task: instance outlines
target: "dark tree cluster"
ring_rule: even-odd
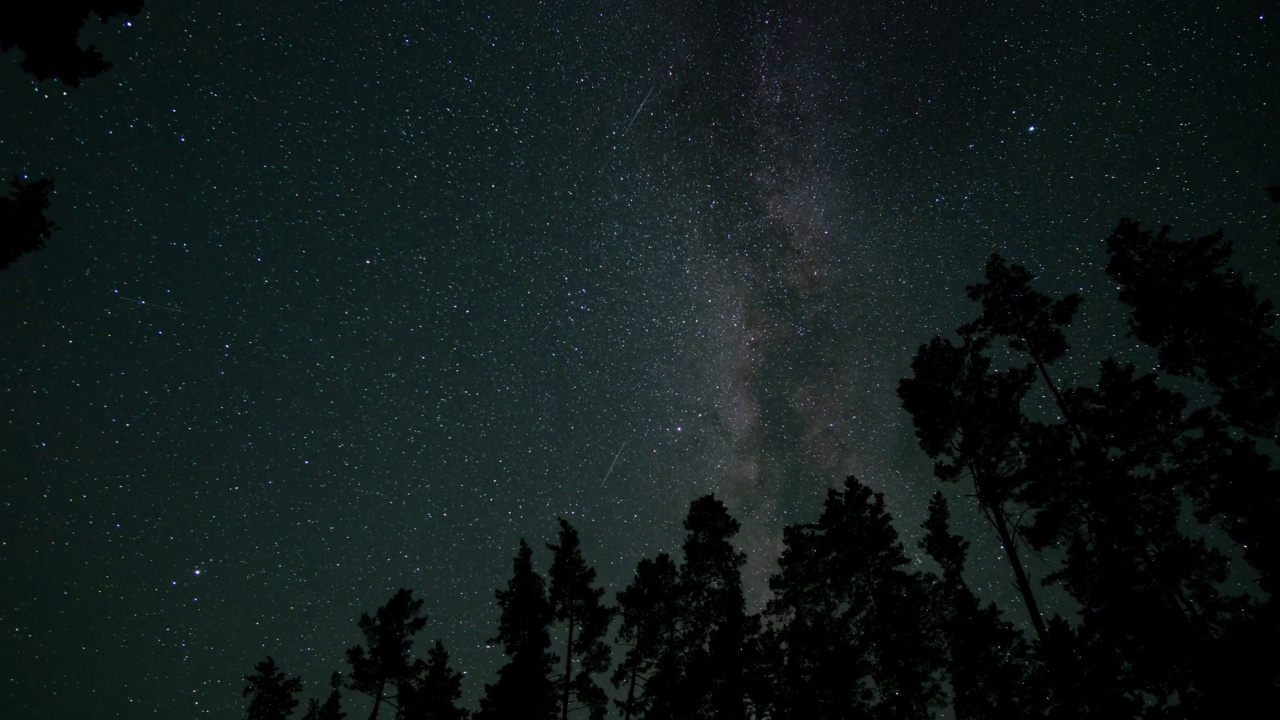
[[[80,47],[79,34],[89,16],[96,15],[103,23],[115,16],[135,16],[142,11],[143,0],[56,0],[51,2],[21,4],[10,8],[0,26],[0,50],[7,51],[15,47],[23,53],[22,69],[40,80],[56,79],[69,86],[78,87],[82,80],[99,75],[113,66],[94,46]]]
[[[1118,357],[1099,359],[1094,384],[1069,385],[1053,367],[1069,350],[1066,331],[1082,299],[1076,294],[1056,300],[1036,290],[1026,269],[992,256],[984,280],[967,291],[982,306],[981,316],[957,329],[957,339],[936,338],[920,349],[898,391],[940,481],[965,483],[976,505],[1001,542],[1035,634],[1025,668],[1041,696],[1035,713],[1053,716],[1223,717],[1274,704],[1280,696],[1280,619],[1275,598],[1280,532],[1280,476],[1274,462],[1280,431],[1280,349],[1272,306],[1229,265],[1233,249],[1220,233],[1181,241],[1124,219],[1107,241],[1110,274],[1128,311],[1129,334],[1157,351],[1158,365],[1149,373]],[[946,586],[973,611],[952,558],[962,558],[962,542],[931,531],[928,552],[943,566]],[[1043,619],[1036,595],[1049,585],[1059,586],[1081,605],[1078,619]],[[1020,559],[1034,552],[1055,569],[1037,585],[1031,582]]]
[[[0,15],[0,52],[16,48],[24,55],[20,66],[38,80],[54,79],[72,87],[79,87],[82,80],[99,75],[112,66],[93,45],[83,48],[79,45],[79,34],[89,16],[97,15],[102,22],[119,15],[130,17],[142,12],[143,0],[54,0],[50,2],[11,4]],[[0,270],[7,268],[22,255],[42,249],[58,226],[45,215],[55,180],[48,178],[29,180],[15,176],[10,182],[7,196],[0,196]]]
[[[1275,465],[1280,415],[1280,353],[1271,306],[1228,265],[1233,250],[1220,233],[1183,242],[1124,220],[1108,240],[1109,272],[1130,310],[1130,333],[1156,350],[1159,375],[1114,358],[1100,360],[1094,384],[1073,384],[1056,368],[1070,350],[1066,332],[1082,298],[1052,298],[1036,290],[1026,269],[993,256],[969,296],[982,306],[980,317],[921,347],[898,392],[940,482],[964,484],[970,503],[998,538],[1025,611],[1010,618],[994,603],[982,601],[965,578],[969,541],[952,532],[947,498],[934,493],[919,545],[935,569],[913,563],[879,495],[853,477],[829,492],[817,521],[786,527],[770,600],[761,613],[747,613],[741,575],[746,556],[733,545],[740,525],[711,494],[691,502],[680,559],[665,553],[639,561],[632,582],[608,605],[573,527],[562,519],[546,577],[535,568],[533,548],[521,539],[507,586],[495,592],[501,619],[494,639],[507,660],[481,697],[475,720],[566,720],[574,712],[598,720],[611,713],[626,720],[825,720],[934,718],[1217,718],[1275,705],[1280,696],[1280,613],[1275,598],[1280,540],[1280,474]],[[413,655],[413,637],[425,627],[420,601],[403,589],[375,614],[358,620],[366,643],[349,649],[347,678],[334,675],[328,701],[311,700],[307,720],[341,718],[339,687],[371,698],[370,718],[463,720],[460,679],[438,641],[424,662]],[[266,658],[246,680],[250,719],[289,717],[302,686]],[[1043,617],[1039,596],[1053,584],[1080,605],[1072,617]],[[1054,571],[1035,582],[1023,562],[1031,552]]]

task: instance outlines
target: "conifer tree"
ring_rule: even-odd
[[[962,537],[950,533],[948,504],[941,492],[935,492],[929,504],[929,515],[923,526],[926,533],[919,545],[943,570],[941,582],[932,584],[934,614],[946,645],[946,667],[951,686],[952,708],[956,720],[1015,720],[1036,715],[1035,693],[1030,686],[1032,666],[1027,644],[1017,628],[1003,620],[995,602],[983,607],[963,577],[969,545]]]
[[[684,562],[680,569],[680,629],[676,636],[676,649],[666,659],[679,668],[673,682],[664,685],[662,696],[656,696],[652,711],[659,717],[716,718],[720,720],[740,720],[746,716],[748,687],[746,673],[750,662],[745,653],[757,622],[747,616],[741,578],[745,555],[733,546],[732,540],[741,526],[729,515],[723,503],[710,494],[692,501],[684,526],[687,534],[683,544]]]
[[[1162,371],[1207,382],[1220,394],[1219,408],[1235,425],[1251,433],[1275,441],[1280,439],[1280,372],[1280,341],[1273,332],[1276,315],[1269,300],[1257,298],[1257,286],[1248,284],[1228,264],[1233,253],[1232,243],[1224,240],[1222,231],[1182,242],[1171,239],[1167,225],[1157,233],[1142,229],[1140,224],[1124,218],[1106,242],[1110,260],[1106,270],[1120,285],[1120,300],[1134,309],[1129,323],[1130,334],[1158,350]]]
[[[497,637],[490,641],[502,644],[509,661],[499,671],[497,682],[487,685],[478,716],[479,720],[554,720],[559,708],[552,675],[557,657],[548,650],[550,643],[549,626],[553,619],[552,609],[547,599],[544,580],[532,567],[532,550],[522,538],[513,566],[513,574],[505,590],[497,590],[495,594],[501,613]]]
[[[318,699],[312,698],[309,702],[308,709],[303,720],[344,720],[346,713],[341,710],[341,695],[339,689],[341,682],[341,675],[335,671],[331,677],[330,684],[331,690],[324,703],[320,703]]]
[[[442,642],[438,639],[429,651],[426,662],[418,661],[416,676],[402,686],[398,693],[399,709],[397,720],[466,720],[468,712],[457,705],[462,695],[462,673],[456,671],[449,664],[449,656]]]
[[[278,667],[272,657],[268,657],[255,665],[255,673],[244,677],[247,684],[243,690],[243,695],[250,698],[246,716],[247,720],[284,720],[291,715],[299,702],[296,696],[303,689],[300,677],[288,678]]]
[[[614,702],[626,720],[651,717],[649,710],[652,704],[651,693],[661,696],[663,684],[674,681],[677,669],[671,658],[676,649],[675,637],[678,627],[680,601],[679,596],[679,571],[668,554],[662,553],[652,560],[645,558],[638,563],[633,583],[616,595],[622,621],[618,634],[619,641],[629,646],[612,679],[615,688],[626,684],[625,698]]]
[[[1027,509],[1018,498],[1025,479],[1026,446],[1031,438],[1021,407],[1035,376],[1035,366],[1014,367],[1001,371],[992,370],[988,338],[965,337],[961,346],[941,337],[921,346],[912,362],[912,377],[902,379],[897,390],[906,411],[911,414],[920,446],[935,461],[934,474],[942,482],[953,482],[968,476],[981,514],[997,533],[1036,634],[1043,643],[1047,632],[1033,585],[1020,556],[1023,544],[1018,519]]]
[[[944,697],[935,675],[943,665],[942,648],[928,622],[929,604],[921,575],[907,571],[910,562],[884,507],[883,497],[849,476],[842,491],[830,490],[818,523],[790,526],[784,530],[784,549],[777,574],[769,582],[775,594],[767,613],[775,620],[782,645],[782,664],[774,710],[778,717],[823,720],[859,716],[888,718],[929,717]]]
[[[613,609],[600,602],[605,590],[595,587],[596,572],[582,558],[578,533],[568,522],[560,517],[558,543],[547,545],[554,555],[550,573],[549,599],[554,618],[563,624],[565,635],[562,676],[557,680],[561,720],[566,720],[574,703],[588,709],[591,720],[602,720],[608,709],[608,697],[593,677],[609,669],[610,649],[604,640],[614,613]]]
[[[411,590],[401,588],[373,617],[364,612],[359,620],[359,626],[365,638],[365,645],[352,647],[346,653],[351,669],[347,686],[374,699],[369,720],[376,720],[384,702],[389,699],[388,691],[397,689],[414,678],[418,672],[411,657],[414,637],[426,625],[426,617],[419,614],[424,601],[414,598]]]

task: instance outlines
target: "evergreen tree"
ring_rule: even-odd
[[[679,572],[681,622],[674,649],[665,660],[675,665],[662,671],[675,674],[669,683],[664,682],[659,693],[649,691],[654,700],[651,711],[654,717],[687,718],[716,718],[720,720],[740,720],[746,716],[748,687],[746,672],[750,662],[745,653],[757,622],[747,616],[741,578],[745,555],[733,547],[732,540],[740,528],[722,503],[711,494],[694,500],[685,521],[686,538],[683,544],[684,562]]]
[[[913,376],[900,381],[898,392],[905,410],[911,414],[920,446],[935,461],[934,474],[943,482],[954,482],[967,475],[981,514],[997,533],[1038,639],[1046,640],[1046,630],[1031,581],[1020,556],[1022,541],[1018,523],[1026,508],[1018,498],[1025,476],[1026,446],[1031,437],[1021,406],[1035,377],[1035,366],[1013,367],[1003,371],[993,371],[987,350],[991,339],[966,337],[961,346],[939,337],[920,347],[911,365]]]
[[[419,661],[415,678],[405,682],[398,692],[399,705],[398,720],[466,720],[469,712],[457,706],[462,694],[462,673],[455,671],[449,664],[449,656],[442,642],[438,639],[430,650],[425,663]]]
[[[1120,300],[1133,308],[1129,333],[1158,350],[1163,372],[1205,381],[1220,395],[1219,408],[1232,423],[1249,432],[1275,441],[1280,439],[1280,342],[1272,332],[1277,317],[1269,301],[1257,298],[1257,287],[1246,283],[1228,264],[1233,252],[1232,243],[1224,240],[1222,231],[1203,237],[1180,242],[1172,240],[1167,225],[1157,233],[1142,229],[1138,223],[1125,219],[1106,241],[1111,257],[1106,271],[1120,284]]]
[[[946,647],[946,668],[952,690],[952,707],[956,720],[1012,720],[1034,716],[1038,706],[1031,683],[1032,663],[1027,645],[1019,630],[1004,620],[994,602],[984,607],[963,578],[969,543],[950,532],[948,504],[940,491],[935,493],[929,504],[929,514],[924,526],[926,533],[919,546],[942,567],[942,581],[931,585],[935,597],[934,608]]]
[[[243,690],[243,695],[250,698],[250,703],[247,709],[247,720],[284,720],[291,715],[299,702],[296,696],[302,691],[302,683],[300,677],[289,679],[277,666],[273,658],[269,656],[266,659],[256,664],[254,674],[243,676],[247,684]]]
[[[307,712],[304,716],[304,720],[344,720],[346,713],[341,710],[341,695],[339,689],[341,682],[341,675],[335,671],[331,677],[330,684],[331,690],[324,703],[320,703],[317,699],[313,698],[309,701]]]
[[[622,621],[618,634],[619,641],[630,645],[611,679],[616,688],[626,683],[625,699],[614,701],[625,719],[656,717],[648,712],[652,704],[650,692],[661,696],[664,683],[674,681],[677,669],[671,658],[676,649],[676,636],[680,606],[679,589],[679,571],[669,555],[662,553],[654,559],[644,559],[637,565],[634,582],[616,595]]]
[[[608,697],[593,677],[609,668],[610,650],[604,640],[614,613],[613,609],[600,602],[605,590],[595,587],[596,572],[582,559],[578,532],[561,517],[558,543],[547,545],[554,555],[550,573],[549,600],[554,617],[563,624],[565,632],[564,669],[558,683],[561,720],[567,720],[573,702],[588,709],[591,720],[602,720],[608,708]]]
[[[425,627],[426,617],[419,614],[424,601],[414,598],[411,590],[401,588],[372,618],[365,612],[359,620],[359,626],[365,638],[365,646],[356,646],[347,650],[347,660],[352,667],[347,686],[374,698],[369,720],[376,720],[384,702],[395,696],[388,696],[389,689],[396,689],[417,676],[417,669],[412,659],[413,637]]]
[[[775,595],[767,610],[778,626],[782,664],[774,706],[775,717],[820,720],[856,716],[879,718],[926,718],[944,697],[935,675],[943,665],[942,648],[928,622],[929,605],[922,576],[907,571],[910,562],[884,507],[883,497],[849,476],[842,491],[830,490],[818,523],[790,526],[784,530],[784,550],[779,562],[779,573],[769,580]]]
[[[532,568],[532,548],[522,539],[513,564],[513,574],[505,590],[496,590],[496,596],[501,612],[498,634],[491,642],[501,643],[508,658],[507,664],[500,668],[496,684],[487,684],[478,716],[479,720],[552,720],[557,715],[558,705],[555,686],[552,680],[553,667],[558,658],[547,650],[551,645],[549,627],[554,616],[547,597],[543,578]]]

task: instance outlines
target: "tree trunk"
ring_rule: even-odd
[[[1013,570],[1017,587],[1022,595],[1031,619],[1034,628],[1040,641],[1047,644],[1047,632],[1030,583],[1019,557],[1003,509],[998,508],[986,508],[988,515],[996,529],[1000,539]]]
[[[573,646],[575,623],[571,614],[568,623],[568,629],[566,647],[565,669],[563,681],[564,685],[562,697],[562,720],[567,720],[569,709],[571,686],[571,672],[573,653]]]

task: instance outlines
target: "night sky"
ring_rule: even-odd
[[[1280,32],[1266,2],[1074,3],[995,2],[573,2],[148,2],[143,16],[87,25],[81,44],[96,43],[116,67],[76,89],[24,75],[15,50],[0,59],[0,172],[57,179],[50,215],[62,226],[46,248],[0,273],[0,713],[45,718],[239,717],[241,677],[269,653],[315,697],[360,637],[355,620],[407,586],[424,598],[429,623],[419,642],[443,638],[472,703],[503,658],[484,644],[497,628],[493,590],[506,582],[519,538],[528,538],[545,573],[558,515],[574,523],[611,599],[642,557],[679,549],[688,502],[713,491],[741,522],[751,608],[761,607],[784,525],[816,519],[825,491],[852,473],[884,494],[912,551],[935,482],[894,391],[918,345],[978,314],[963,295],[993,251],[1034,271],[1041,290],[1087,297],[1071,339],[1093,357],[1132,350],[1105,273],[1104,238],[1124,215],[1193,236],[1223,228],[1262,294],[1277,297],[1280,226],[1262,188],[1280,181]],[[973,543],[973,584],[996,598],[1012,597],[1006,562],[962,498],[952,512]]]

